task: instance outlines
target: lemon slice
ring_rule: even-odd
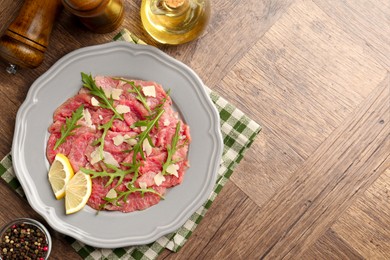
[[[65,193],[65,186],[74,175],[74,172],[70,163],[67,157],[63,154],[60,153],[56,155],[54,160],[49,170],[48,177],[53,191],[56,198],[56,199],[60,199],[64,197]]]
[[[66,186],[65,197],[65,202],[66,214],[71,214],[76,212],[82,209],[86,204],[91,194],[92,188],[92,183],[90,175],[86,174],[79,170],[68,183]]]

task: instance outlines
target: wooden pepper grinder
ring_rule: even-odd
[[[0,39],[0,57],[10,63],[10,66],[6,69],[10,73],[16,73],[16,65],[25,68],[34,68],[38,66],[42,63],[46,49],[48,45],[50,36],[55,19],[62,7],[61,0],[25,0],[25,1],[18,15],[8,28]]]
[[[82,23],[90,30],[97,33],[107,33],[112,31],[118,28],[121,24],[123,20],[124,14],[124,9],[123,0],[62,0],[64,7],[70,12],[79,18]]]

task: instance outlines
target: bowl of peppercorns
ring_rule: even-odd
[[[0,260],[15,259],[34,259],[43,260],[48,259],[51,249],[51,239],[50,234],[44,225],[34,219],[26,218],[18,218],[5,225],[0,231]]]

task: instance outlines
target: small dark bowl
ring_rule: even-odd
[[[52,243],[50,234],[44,225],[34,219],[26,218],[18,218],[3,226],[0,232],[0,260],[10,259],[8,255],[15,255],[18,257],[23,257],[23,252],[33,259],[48,259],[51,251]]]

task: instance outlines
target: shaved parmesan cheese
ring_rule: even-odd
[[[148,128],[145,126],[141,126],[140,129],[142,131],[144,131]]]
[[[148,139],[145,139],[143,142],[143,149],[146,154],[146,156],[149,156],[152,152],[152,147],[149,142]]]
[[[103,88],[103,91],[106,97],[111,98],[111,88]]]
[[[89,163],[94,164],[95,164],[103,159],[100,155],[99,148],[96,148],[91,154],[91,162]]]
[[[112,98],[115,100],[120,100],[120,95],[122,94],[123,90],[124,89],[112,88],[111,91]]]
[[[113,165],[117,167],[120,167],[119,164],[111,153],[104,151],[103,152],[103,157],[104,157],[103,161],[107,164]]]
[[[106,193],[106,198],[108,198],[112,199],[117,197],[117,193],[113,187],[112,190],[111,188],[107,194]]]
[[[120,95],[122,94],[123,90],[124,89],[113,88],[109,87],[111,88],[104,88],[103,90],[106,97],[111,98],[115,100],[120,100]]]
[[[101,115],[99,115],[99,119],[102,120],[103,120],[103,116]]]
[[[121,114],[124,114],[130,112],[130,107],[129,107],[125,105],[117,105],[116,108],[117,112]]]
[[[178,173],[179,165],[175,164],[172,164],[168,166],[166,170],[166,172],[177,177],[178,177]]]
[[[163,176],[161,172],[158,173],[158,174],[154,176],[154,181],[157,186],[159,186],[165,181],[165,177]]]
[[[117,167],[119,167],[119,164],[110,152],[103,151],[103,156],[101,156],[99,149],[100,148],[96,148],[91,154],[91,159],[90,163],[93,164],[95,164],[103,159],[104,163],[113,165]]]
[[[139,182],[139,187],[142,189],[147,189],[147,183],[145,182]]]
[[[93,125],[91,115],[88,109],[83,109],[83,117],[85,121],[87,127],[94,129],[97,128],[95,127],[97,126]]]
[[[112,138],[114,145],[118,146],[122,144],[124,141],[124,136],[123,136],[119,134],[118,135]]]
[[[155,86],[146,86],[142,88],[142,90],[145,96],[156,97],[156,95]]]
[[[163,123],[164,126],[169,126],[170,125],[170,121],[167,119],[165,119]]]
[[[136,145],[137,144],[137,140],[133,138],[127,138],[129,139],[125,139],[125,142],[132,146]]]
[[[93,98],[92,96],[91,101],[92,106],[99,106],[99,102],[94,96]]]

